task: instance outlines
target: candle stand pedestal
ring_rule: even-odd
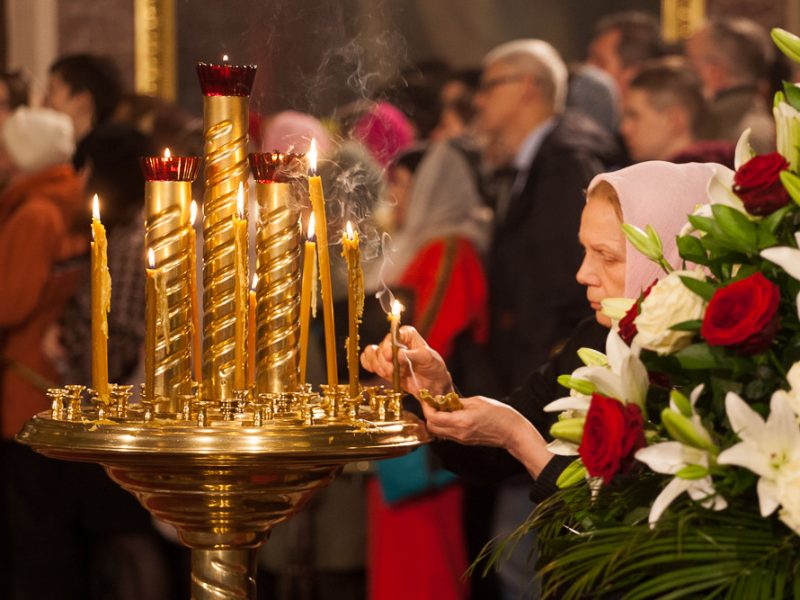
[[[264,406],[264,398],[235,408],[233,418],[205,402],[191,402],[188,410],[164,417],[139,404],[126,405],[124,412],[106,406],[100,419],[96,407],[69,410],[70,396],[55,397],[53,409],[28,420],[17,440],[52,458],[101,464],[113,480],[136,497],[153,516],[175,527],[183,543],[192,549],[192,599],[255,598],[255,557],[258,547],[265,541],[272,526],[292,516],[320,489],[332,481],[347,462],[384,459],[405,454],[429,439],[421,422],[407,412],[381,421],[366,405],[359,406],[356,418],[331,419],[318,405],[306,406],[304,418],[275,418],[280,412]]]

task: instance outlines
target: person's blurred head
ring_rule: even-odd
[[[98,194],[102,202],[103,218],[104,223],[110,229],[117,225],[128,223],[137,216],[144,206],[144,190],[145,182],[139,163],[140,157],[157,154],[159,150],[155,147],[150,138],[129,124],[110,123],[97,128],[87,143],[87,196]]]
[[[439,120],[435,129],[431,132],[430,139],[435,140],[451,139],[462,135],[472,120],[475,114],[474,101],[474,96],[478,88],[480,79],[480,71],[476,69],[466,69],[452,74],[441,87],[439,94],[439,103],[440,107]]]
[[[394,160],[389,170],[388,187],[389,199],[393,207],[393,229],[400,229],[404,226],[406,213],[411,196],[415,172],[425,155],[425,147],[413,147],[412,149],[401,152]]]
[[[86,54],[66,55],[51,65],[45,98],[45,105],[68,115],[73,120],[77,139],[83,138],[96,126],[103,123],[111,118],[122,94],[122,85],[117,67],[110,58]]]
[[[490,51],[484,58],[480,86],[475,98],[477,131],[488,139],[488,144],[504,146],[507,152],[514,154],[527,135],[540,124],[565,109],[568,76],[566,67],[557,51],[547,42],[536,39],[520,39],[503,44]]]
[[[414,140],[414,130],[409,120],[398,108],[387,102],[380,102],[370,108],[357,119],[352,130],[352,136],[366,147],[374,158],[383,166],[387,166],[398,153],[412,144]]]
[[[629,223],[643,229],[650,224],[662,239],[664,258],[675,268],[681,267],[676,238],[690,213],[700,204],[708,203],[707,188],[717,167],[709,164],[693,163],[679,165],[660,161],[648,161],[615,172],[597,175],[589,185],[586,204],[582,216],[578,237],[585,250],[584,259],[576,276],[578,282],[587,287],[587,297],[599,323],[610,327],[610,319],[601,312],[601,302],[607,298],[624,297],[635,299],[655,280],[664,276],[661,268],[638,252],[627,242],[621,229],[622,223]]]
[[[615,81],[620,91],[624,91],[627,85],[643,62],[664,55],[665,48],[657,18],[648,13],[637,11],[626,11],[609,15],[599,20],[594,29],[594,34],[590,43],[587,55],[587,62],[607,72]]]
[[[12,172],[27,174],[34,173],[52,166],[68,163],[75,147],[73,126],[71,121],[66,115],[50,109],[42,108],[31,108],[22,106],[12,113],[2,125],[2,137],[3,153]]]
[[[760,79],[768,77],[774,54],[769,36],[765,29],[753,21],[743,18],[713,19],[686,41],[686,54],[703,83],[705,95],[711,99],[722,91],[735,87],[758,84]]]
[[[704,111],[704,103],[701,82],[688,64],[676,57],[658,60],[644,64],[637,75],[631,82],[623,98],[621,131],[632,159],[637,162],[648,160],[667,160],[692,143]]]
[[[304,153],[308,151],[312,139],[316,140],[317,149],[321,156],[328,156],[334,147],[327,130],[322,123],[311,115],[295,111],[283,111],[264,119],[261,126],[262,143],[260,151],[265,152],[285,152]]]
[[[0,74],[0,126],[19,106],[25,106],[29,104],[29,88],[28,83],[19,71],[14,72],[7,72]]]

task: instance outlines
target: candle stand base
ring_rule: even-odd
[[[295,514],[317,490],[331,482],[347,462],[376,460],[403,455],[429,440],[422,423],[409,413],[391,421],[380,420],[365,406],[359,407],[357,418],[332,421],[325,418],[271,419],[261,404],[230,421],[215,407],[202,406],[203,417],[188,419],[183,412],[167,418],[145,413],[141,405],[127,405],[124,418],[107,409],[103,419],[98,419],[96,407],[85,409],[71,420],[61,417],[65,410],[43,412],[28,421],[17,439],[48,457],[101,464],[115,482],[134,495],[153,516],[176,527],[181,541],[192,549],[192,599],[255,598],[255,551],[264,542],[271,527]]]

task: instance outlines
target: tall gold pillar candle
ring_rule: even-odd
[[[154,254],[154,268],[159,271],[158,312],[160,325],[156,335],[154,374],[154,397],[164,400],[157,408],[157,412],[178,412],[180,396],[192,393],[192,369],[193,305],[197,287],[192,287],[192,277],[196,267],[194,230],[191,222],[192,184],[198,173],[200,158],[172,156],[167,148],[162,157],[145,157],[140,160],[145,180],[145,244]]]
[[[392,388],[394,392],[401,392],[400,377],[400,371],[399,354],[400,344],[398,336],[398,332],[400,324],[400,318],[403,307],[399,301],[393,300],[389,317],[390,323],[390,332],[392,352],[392,363],[393,367],[392,384]]]
[[[261,393],[278,393],[296,389],[299,375],[298,352],[300,316],[300,227],[298,211],[300,200],[297,196],[297,171],[303,167],[302,155],[274,152],[250,154],[250,162],[255,181],[257,212],[256,268],[259,279],[256,315],[257,342],[256,347],[256,392]]]
[[[148,251],[148,265],[146,269],[145,312],[145,388],[144,395],[146,399],[152,402],[155,398],[156,348],[158,312],[158,292],[157,271],[155,267],[155,254],[151,247]]]
[[[247,376],[247,359],[246,355],[247,343],[247,317],[249,308],[248,263],[248,226],[245,214],[245,204],[244,186],[240,182],[237,198],[237,212],[233,218],[234,237],[235,281],[234,289],[235,293],[234,308],[235,312],[234,335],[235,348],[234,353],[234,390],[242,390],[246,388]]]
[[[100,220],[99,200],[96,194],[92,202],[92,212],[93,216],[91,226],[92,233],[91,252],[91,325],[92,347],[92,386],[102,401],[106,403],[110,402],[108,382],[108,323],[107,316],[110,309],[111,291],[111,280],[108,268],[107,253],[107,241],[105,229]]]
[[[204,100],[204,181],[205,185],[203,231],[204,235],[203,266],[204,297],[203,342],[203,361],[204,395],[210,400],[219,388],[217,381],[220,372],[233,371],[235,366],[236,312],[236,297],[235,250],[233,218],[236,213],[236,198],[241,183],[247,193],[248,166],[247,159],[249,96],[256,71],[255,65],[238,66],[229,64],[218,65],[199,63],[197,69]]]
[[[248,315],[248,345],[247,349],[248,365],[248,387],[252,387],[255,383],[256,369],[256,293],[258,278],[257,274],[254,274],[251,288],[249,292]]]
[[[348,278],[348,326],[347,355],[349,379],[349,390],[350,398],[356,398],[359,393],[359,325],[363,316],[364,300],[364,287],[363,272],[361,264],[358,232],[353,230],[352,223],[348,221],[342,239],[342,253],[346,261]]]
[[[313,140],[308,154],[310,171],[308,180],[310,200],[315,217],[318,241],[318,253],[324,323],[326,363],[327,368],[328,384],[335,389],[338,385],[335,331],[330,263],[328,246],[327,223],[324,198],[321,179],[316,173],[317,161],[317,151],[315,141]]]
[[[300,384],[304,385],[307,381],[307,370],[308,348],[311,315],[316,316],[316,297],[317,291],[315,283],[317,279],[316,258],[316,245],[314,241],[315,227],[313,211],[310,215],[307,233],[307,240],[304,247],[304,257],[300,311]]]
[[[188,230],[190,254],[191,259],[190,270],[190,281],[189,279],[192,314],[192,359],[194,379],[198,383],[202,383],[202,329],[200,317],[200,301],[198,293],[197,280],[197,261],[195,224],[198,210],[196,201],[192,200],[190,207],[190,226]]]

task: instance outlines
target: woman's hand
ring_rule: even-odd
[[[522,415],[509,405],[489,398],[478,396],[469,398],[461,398],[464,409],[451,412],[438,411],[424,403],[422,405],[429,432],[436,436],[456,441],[462,444],[489,446],[504,448],[525,466],[533,478],[535,479],[553,456],[547,448],[547,443],[535,427]]]
[[[398,351],[401,387],[417,398],[420,389],[426,389],[434,395],[444,394],[453,390],[452,379],[444,361],[438,353],[429,346],[416,329],[410,326],[402,326],[398,332],[398,340],[402,347]],[[391,335],[387,335],[379,345],[368,346],[361,355],[361,364],[367,370],[387,380],[391,380],[393,375]]]

